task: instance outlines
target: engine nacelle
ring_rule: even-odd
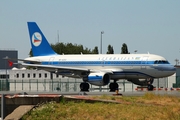
[[[154,80],[153,79],[149,80],[151,79],[129,79],[127,80],[137,85],[143,86],[147,86],[148,84],[149,81],[151,85],[152,84]]]
[[[83,78],[83,80],[88,82],[93,85],[102,86],[107,85],[110,81],[110,75],[106,73],[100,72],[98,73],[91,73],[86,77]]]

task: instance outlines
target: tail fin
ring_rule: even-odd
[[[47,40],[43,34],[38,26],[35,22],[28,22],[27,25],[28,23],[28,28],[29,32],[31,45],[33,54],[33,56],[43,56],[52,55],[56,55],[56,54],[52,48],[51,47]]]

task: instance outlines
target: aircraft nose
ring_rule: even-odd
[[[175,72],[176,70],[177,69],[173,66],[172,66],[170,67],[169,68],[169,69]]]
[[[161,65],[156,68],[163,71],[167,71],[170,72],[175,73],[176,69],[173,65]]]
[[[168,66],[163,66],[163,67],[166,71],[170,71],[175,72],[176,70],[176,68],[172,65]]]
[[[162,71],[167,71],[169,75],[169,76],[174,74],[176,72],[176,68],[172,65],[168,66],[164,66],[162,69],[164,70]]]

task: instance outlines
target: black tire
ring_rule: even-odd
[[[119,87],[118,83],[114,83],[114,88],[116,91]]]
[[[114,83],[110,83],[109,86],[109,88],[110,90],[114,88]]]
[[[84,91],[89,91],[89,84],[87,83],[85,83],[85,86]]]
[[[81,83],[80,86],[81,91],[83,91],[84,87],[84,84],[86,83]]]
[[[81,83],[80,86],[81,91],[89,91],[89,84],[87,83]]]
[[[147,86],[148,91],[153,91],[154,86],[150,84]]]
[[[109,84],[110,92],[114,92],[118,89],[119,85],[115,82],[116,83],[111,83]]]

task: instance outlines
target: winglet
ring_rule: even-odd
[[[53,51],[55,50],[53,50],[45,37],[38,26],[35,22],[28,22],[27,25],[28,23],[28,27],[30,39],[33,55],[34,56],[46,56],[51,55],[55,55],[58,54]]]

